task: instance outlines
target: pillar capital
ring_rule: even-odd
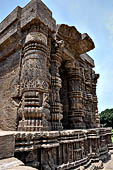
[[[28,35],[26,37],[25,41],[25,45],[32,42],[38,42],[36,43],[42,44],[46,46],[47,46],[47,38],[43,33],[37,32],[32,32],[28,33]]]

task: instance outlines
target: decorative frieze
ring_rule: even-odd
[[[110,135],[111,133],[111,129],[96,128],[98,129],[80,130],[66,130],[58,132],[59,131],[41,132],[15,132],[16,146],[15,151],[15,155],[20,156],[20,160],[24,161],[28,166],[29,162],[32,165],[35,158],[38,163],[39,169],[44,169],[52,167],[59,170],[66,169],[79,168],[81,165],[85,167],[89,166],[93,162],[99,162],[100,159],[103,160],[107,159],[109,156],[108,152],[109,146],[108,147],[109,141],[105,141],[106,137]],[[26,153],[26,157],[22,156],[25,151]],[[37,150],[37,155],[36,153]]]

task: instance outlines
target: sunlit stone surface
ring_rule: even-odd
[[[0,130],[0,159],[15,157],[22,161],[25,165],[33,167],[40,170],[68,170],[86,168],[96,162],[95,167],[99,169],[99,166],[103,164],[100,160],[104,161],[110,157],[109,150],[112,149],[111,138],[111,129],[100,128],[97,103],[96,89],[97,81],[100,75],[95,73],[94,68],[94,60],[86,53],[95,47],[92,40],[87,33],[82,34],[73,26],[69,26],[64,24],[56,25],[56,21],[52,18],[52,12],[39,0],[32,0],[25,8],[17,7],[4,21],[0,23]],[[18,165],[17,169],[19,169],[21,165]]]

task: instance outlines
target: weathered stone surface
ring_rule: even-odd
[[[6,75],[1,76],[0,79],[0,109],[0,128],[3,130],[16,130],[17,111],[17,106],[14,104],[17,102],[14,102],[13,97],[15,97],[18,93],[18,78],[19,72],[18,68],[16,68],[14,69],[12,65],[12,61],[10,61],[10,59],[4,63],[5,65],[5,68],[4,65],[0,66],[1,74],[4,74]],[[10,63],[11,65],[13,70],[8,71],[8,68],[11,69],[10,67]],[[5,73],[3,72],[9,72],[7,73],[5,74]],[[13,62],[14,60],[12,58]],[[1,64],[3,64],[3,63],[0,63]]]
[[[82,54],[91,50],[95,48],[93,47],[95,47],[93,42],[91,38],[90,38],[88,34],[84,33],[84,34],[79,33],[75,27],[74,26],[70,26],[63,24],[59,25],[58,24],[55,36],[57,40],[62,40],[64,41],[64,45],[67,50],[68,48],[68,52],[69,50],[74,56]]]
[[[56,21],[52,18],[52,14],[50,10],[47,7],[41,0],[32,0],[29,4],[22,9],[21,22],[21,28],[25,27],[28,24],[35,19],[35,20],[39,20],[43,23],[48,26],[50,30],[54,31],[56,26]]]
[[[13,157],[12,158],[4,159],[0,160],[0,170],[5,170],[9,169],[13,167],[24,165],[24,163],[17,159]]]
[[[99,128],[100,126],[97,103],[96,87],[99,76],[93,69],[94,67],[94,61],[86,52],[92,50],[95,46],[93,41],[88,34],[82,34],[73,26],[69,26],[64,24],[56,25],[56,21],[52,18],[52,12],[39,0],[33,0],[23,8],[17,7],[4,21],[0,23],[0,129],[5,130],[12,130],[15,138],[15,157],[23,161],[27,166],[31,166],[37,169],[44,170],[58,170],[75,169],[79,170],[81,166],[86,168],[93,162],[108,159],[109,155],[107,149],[112,148],[111,139],[111,129]],[[12,142],[11,148],[6,147],[14,138],[6,137],[2,134],[0,140],[1,154],[0,158],[13,156],[14,150],[14,142]],[[16,169],[25,167],[17,166]],[[7,149],[7,153],[3,151]],[[5,138],[6,138],[6,143],[4,143]]]
[[[98,116],[96,90],[97,77],[93,69],[94,65],[94,61],[85,53],[94,48],[94,43],[88,35],[79,33],[75,27],[63,24],[56,26],[55,21],[52,17],[52,14],[48,8],[39,0],[32,0],[28,5],[23,8],[17,7],[0,25],[0,52],[0,83],[1,87],[0,91],[1,97],[0,108],[1,106],[0,128],[4,130],[17,130],[15,129],[30,131],[35,130],[60,130],[64,128],[84,128],[99,127]],[[80,54],[84,54],[81,57]],[[66,95],[64,100],[64,95]]]
[[[98,169],[101,165],[102,167],[102,162],[98,160],[100,160],[104,161],[106,156],[106,160],[109,159],[108,152],[108,144],[106,144],[106,142],[110,143],[107,139],[109,134],[111,133],[111,129],[106,129],[96,128],[98,129],[80,130],[70,130],[56,131],[30,132],[14,132],[15,134],[16,143],[15,148],[15,155],[22,160],[22,161],[27,163],[27,165],[30,165],[34,167],[35,164],[39,169],[40,165],[44,169],[53,167],[61,170],[64,169],[76,168],[80,166],[80,165],[84,165],[85,168],[89,166],[90,166],[90,164],[97,161],[97,165],[95,162],[94,164]],[[23,156],[25,151],[26,153],[26,157]],[[19,157],[18,157],[18,153],[19,153]],[[41,163],[40,161],[41,158]]]
[[[21,8],[19,7],[15,8],[1,23],[0,24],[0,34],[6,29],[8,29],[6,28],[10,26],[8,25],[10,25],[15,21],[18,19],[19,19],[19,14],[21,10],[21,9]]]
[[[36,170],[36,169],[31,167],[25,166],[24,167],[24,163],[16,158],[12,157],[13,158],[4,159],[0,160],[0,170],[9,170],[7,169],[12,170]]]
[[[26,166],[19,166],[11,168],[8,170],[38,170],[38,169]]]
[[[14,156],[15,148],[15,141],[13,133],[6,133],[8,132],[5,133],[1,131],[0,132],[0,159],[2,159]]]
[[[108,162],[103,164],[104,167],[103,170],[112,170],[113,168],[113,155],[112,153],[111,158]]]
[[[95,67],[94,62],[94,61],[89,55],[85,53],[86,54],[82,54],[79,56],[83,59],[82,60],[86,61],[85,60],[93,67]]]

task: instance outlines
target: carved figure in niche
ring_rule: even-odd
[[[53,157],[53,153],[51,153],[52,151],[48,149],[45,153],[44,151],[42,165],[41,164],[42,168],[42,169],[47,170],[52,170],[56,169],[55,162]]]
[[[75,81],[73,79],[69,85],[70,85],[70,90],[74,91],[75,89]]]
[[[55,168],[56,170],[55,160],[54,159],[53,152],[52,151],[48,151],[48,155],[49,161],[48,162],[50,167],[52,167],[50,168],[54,170]],[[54,155],[55,155],[55,154],[54,153]]]
[[[68,159],[70,163],[72,160],[72,152],[73,152],[72,148],[72,144],[70,144],[72,143],[68,144],[68,150],[69,156]]]
[[[42,105],[43,106],[39,107],[39,111],[43,114],[43,120],[45,118],[46,119],[50,119],[50,109],[49,111],[50,105],[48,104],[49,100],[49,94],[45,93],[44,92],[43,97]]]
[[[39,168],[40,163],[37,161],[37,152],[35,150],[33,153],[33,151],[29,153],[28,154],[26,157],[26,162],[29,162],[26,164],[35,168]]]

